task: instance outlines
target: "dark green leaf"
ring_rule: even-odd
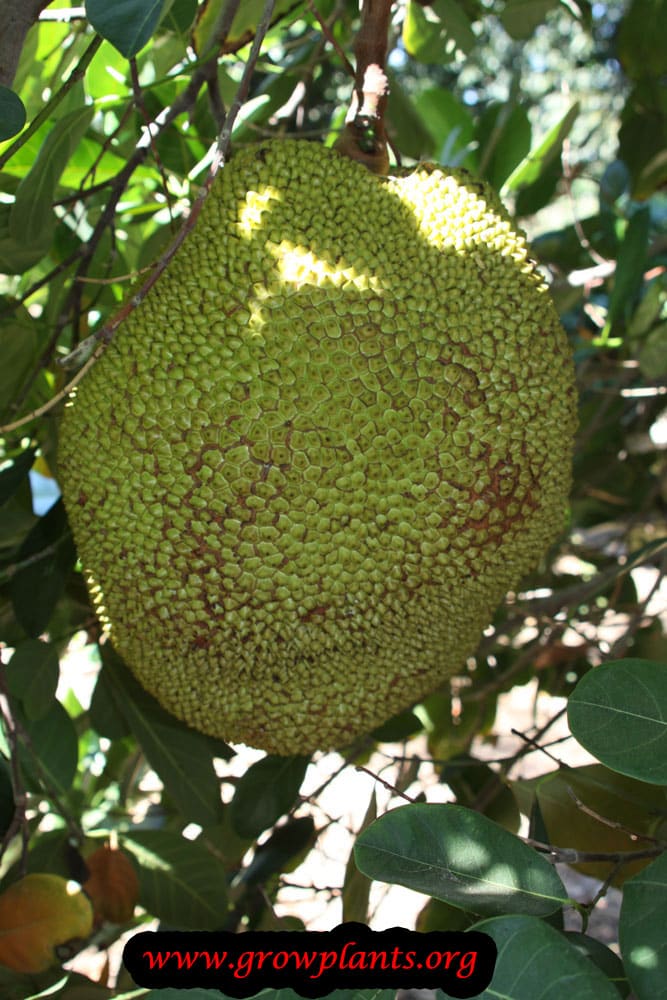
[[[14,815],[15,807],[12,782],[11,779],[9,765],[4,755],[0,755],[0,838],[3,838],[10,826]]]
[[[118,1000],[125,1000],[126,995],[128,1000],[149,1000],[183,1000],[183,990],[179,988],[166,988],[164,989],[152,990],[140,994],[132,993],[118,997]],[[225,994],[218,990],[208,990],[197,988],[188,989],[187,996],[187,1000],[224,1000]]]
[[[635,659],[627,659],[604,664],[590,671],[579,681],[568,702],[568,718],[573,735],[592,754],[614,771],[648,782],[667,785],[667,664]]]
[[[26,1000],[109,1000],[118,1000],[119,995],[116,991],[94,982],[86,976],[71,972],[67,976],[66,987],[54,993],[53,987],[33,994]],[[135,1000],[139,1000],[139,995],[135,993]]]
[[[553,867],[540,855],[486,817],[460,806],[433,804],[416,804],[397,808],[381,817],[358,837],[355,847],[355,859],[360,870],[371,878],[401,885],[478,913],[489,914],[513,912],[544,916],[559,908],[570,898]]]
[[[613,290],[610,300],[605,330],[609,331],[615,322],[625,313],[629,313],[642,284],[643,274],[646,267],[650,226],[650,212],[648,206],[636,211],[631,218],[618,254]]]
[[[20,761],[27,780],[33,790],[50,792],[51,788],[60,795],[69,790],[75,777],[78,761],[78,742],[76,730],[70,717],[60,702],[54,702],[48,714],[36,720],[25,718],[21,720],[29,738],[29,745],[20,745]]]
[[[648,78],[652,81],[667,73],[667,0],[634,0],[628,6],[619,28],[617,40],[618,54],[624,70],[628,76],[635,79]]]
[[[411,710],[406,710],[398,714],[373,731],[371,735],[374,740],[378,742],[402,742],[423,729],[423,724],[417,715]]]
[[[295,802],[309,763],[310,757],[281,757],[269,755],[251,766],[240,779],[230,806],[230,818],[235,832],[243,838],[254,838],[273,825]]]
[[[60,875],[68,879],[73,877],[69,863],[69,855],[70,849],[68,832],[63,827],[46,832],[40,831],[31,844],[27,858],[27,873],[38,873],[42,872]],[[17,860],[8,870],[3,881],[3,886],[21,877],[23,873],[20,869],[20,860]]]
[[[521,819],[518,807],[512,791],[489,765],[465,755],[450,759],[441,769],[441,779],[453,790],[458,805],[476,809],[512,833],[518,833]]]
[[[213,767],[214,755],[229,757],[229,747],[189,728],[162,709],[152,697],[144,691],[117,656],[107,647],[102,647],[103,668],[111,673],[108,689],[114,700],[116,710],[122,714],[139,742],[151,766],[156,771],[185,820],[204,826],[213,826],[220,822],[222,815],[220,784]]]
[[[627,189],[630,179],[629,171],[625,163],[620,160],[615,160],[606,167],[600,182],[600,197],[601,201],[609,204],[615,203]]]
[[[645,377],[651,379],[664,377],[667,373],[667,321],[660,324],[651,331],[640,348],[638,357],[641,370]]]
[[[59,659],[57,649],[50,643],[30,638],[17,647],[6,668],[7,682],[11,694],[21,702],[27,717],[34,720],[41,718],[49,712],[54,702],[59,676]]]
[[[239,884],[252,885],[265,882],[271,875],[287,871],[295,859],[312,846],[316,835],[314,823],[311,817],[301,817],[289,821],[275,830],[269,839],[258,847],[252,860],[239,879]]]
[[[422,933],[427,933],[431,931],[463,931],[472,926],[477,921],[478,916],[465,911],[460,908],[436,899],[430,899],[426,905],[420,912],[417,918],[415,929]]]
[[[104,0],[87,0],[86,11],[89,20],[95,30],[112,44],[123,55],[128,58],[132,57],[149,41],[161,16],[164,0],[115,0],[111,4]]]
[[[45,630],[57,601],[62,593],[65,581],[75,562],[76,554],[61,500],[58,500],[34,526],[21,546],[16,559],[20,567],[12,577],[10,585],[10,593],[17,619],[29,636],[36,638]]]
[[[515,168],[529,154],[532,134],[530,123],[526,109],[519,105],[514,106],[494,104],[487,109],[477,125],[476,134],[479,146],[479,174],[487,179],[494,189],[499,190]]]
[[[401,84],[399,76],[389,71],[388,76],[390,91],[390,99],[388,103],[387,118],[397,145],[404,155],[417,159],[434,156],[434,144],[431,136],[415,106],[413,101]]]
[[[114,741],[120,740],[132,734],[132,730],[124,714],[119,707],[115,696],[113,676],[110,670],[103,668],[98,674],[89,709],[90,717],[92,725],[98,734]]]
[[[372,883],[357,867],[354,857],[355,852],[351,851],[346,866],[342,897],[342,913],[344,922],[351,921],[368,922],[370,890]],[[359,832],[365,830],[377,817],[377,805],[374,788]]]
[[[0,374],[0,406],[3,411],[22,385],[36,360],[38,344],[37,327],[36,323],[23,313],[19,312],[4,317],[0,326],[0,356],[4,360]]]
[[[565,932],[565,937],[581,954],[589,958],[608,978],[615,986],[621,996],[626,997],[631,989],[621,960],[618,955],[600,941],[582,933],[572,932]]]
[[[480,1000],[542,1000],[561,1000],[565,997],[581,1000],[618,1000],[618,993],[607,977],[573,946],[564,935],[544,922],[529,916],[502,916],[475,924],[474,930],[490,935],[498,946],[498,957],[491,985],[480,995]]]
[[[14,91],[5,86],[0,86],[0,141],[7,140],[21,131],[25,125],[26,117],[26,111],[22,101]]]
[[[522,40],[531,38],[536,29],[542,24],[551,10],[558,5],[558,0],[507,0],[500,15],[501,22],[510,36],[515,39]]]
[[[13,209],[13,205],[0,203],[0,271],[7,274],[20,274],[27,270],[39,261],[48,251],[51,244],[52,236],[51,228],[45,233],[41,234],[39,240],[29,247],[21,241],[20,237],[16,238],[10,235],[9,224]],[[5,371],[5,378],[13,377],[12,371]]]
[[[628,977],[638,1000],[664,1000],[667,996],[667,978],[664,973],[667,966],[667,938],[664,931],[667,921],[667,851],[625,884],[619,922],[619,939],[621,954]]]
[[[22,453],[13,460],[12,464],[8,466],[0,471],[0,506],[7,502],[17,491],[26,478],[34,462],[35,454],[35,448],[30,448]]]
[[[175,929],[216,930],[224,924],[227,910],[226,873],[223,865],[199,842],[185,839],[175,832],[158,830],[134,830],[120,838],[122,847],[132,854],[137,863],[140,886],[139,902],[147,911]]]
[[[160,23],[160,27],[169,29],[179,35],[185,35],[191,27],[197,13],[197,0],[174,0],[166,9]]]
[[[64,978],[61,969],[57,973],[53,970],[39,975],[17,973],[0,964],[0,995],[3,1000],[32,1000],[32,997],[47,989],[54,982]]]

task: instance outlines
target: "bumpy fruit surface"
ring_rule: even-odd
[[[273,140],[238,152],[221,174],[192,233],[146,300],[129,318],[66,408],[61,429],[60,476],[66,505],[99,616],[115,645],[144,686],[171,712],[207,733],[284,755],[343,745],[429,692],[464,663],[501,598],[534,564],[563,527],[575,424],[575,395],[570,350],[542,278],[494,193],[470,176],[423,165],[408,175],[383,179],[318,144]]]
[[[67,956],[64,952],[60,955],[55,951],[73,941],[82,943],[91,934],[93,923],[93,912],[91,904],[79,885],[58,875],[34,873],[26,876],[8,887],[0,896],[0,963],[16,972],[37,973],[45,971]]]

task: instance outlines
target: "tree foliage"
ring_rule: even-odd
[[[335,820],[320,805],[327,787],[347,788],[355,767],[383,768],[376,791],[390,794],[379,810],[374,789],[337,884],[323,889],[335,921],[370,921],[370,880],[400,884],[424,894],[419,930],[478,928],[494,937],[501,955],[488,996],[542,997],[547,968],[577,978],[577,996],[665,997],[664,925],[667,918],[667,650],[664,633],[667,475],[667,200],[666,0],[559,4],[554,0],[401,0],[394,6],[388,67],[391,88],[386,121],[393,157],[462,166],[493,183],[530,236],[572,343],[578,370],[581,421],[568,529],[536,571],[508,596],[459,677],[343,755],[263,759],[238,771],[234,749],[186,728],[157,707],[100,637],[57,490],[57,409],[74,372],[111,335],[129,307],[129,291],[152,279],[186,231],[188,210],[210,187],[217,146],[299,134],[332,145],[344,123],[359,10],[355,0],[279,0],[274,4],[213,0],[88,0],[86,6],[1,1],[0,15],[16,29],[0,46],[0,507],[1,893],[28,873],[64,876],[87,885],[96,913],[89,954],[106,949],[152,918],[173,929],[235,930],[303,928],[301,915],[281,916],[291,871],[318,852]],[[499,697],[532,680],[539,692],[566,699],[570,730],[597,762],[576,768],[545,762],[537,778],[519,777],[521,760],[547,743],[552,722],[530,731],[514,754],[488,764]],[[50,997],[129,996],[133,984],[122,970],[115,985],[55,952],[51,970],[0,968],[0,995],[20,999],[59,984]],[[589,917],[612,887],[622,888],[618,958],[586,932]],[[574,902],[550,861],[596,875],[601,887],[590,903]],[[578,913],[581,933],[563,931],[565,914]]]

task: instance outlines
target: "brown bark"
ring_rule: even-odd
[[[361,26],[355,42],[356,71],[354,92],[345,128],[335,146],[339,151],[363,163],[374,173],[387,173],[389,166],[384,118],[388,89],[387,79],[384,70],[387,52],[392,0],[363,0]]]
[[[41,11],[48,5],[49,0],[0,0],[0,85],[11,87],[15,76],[19,60],[26,36],[30,28],[37,20]]]

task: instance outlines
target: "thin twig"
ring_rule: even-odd
[[[386,781],[366,767],[358,764],[355,769],[356,771],[365,773],[384,786],[388,790],[394,794],[404,799],[409,803],[414,804],[416,800],[400,790],[394,785]]]
[[[633,852],[594,852],[580,851],[570,848],[563,848],[528,838],[521,838],[523,842],[541,852],[549,855],[549,859],[555,863],[561,863],[572,864],[602,862],[621,864],[627,864],[639,860],[658,857],[662,855],[667,848],[667,844]]]

